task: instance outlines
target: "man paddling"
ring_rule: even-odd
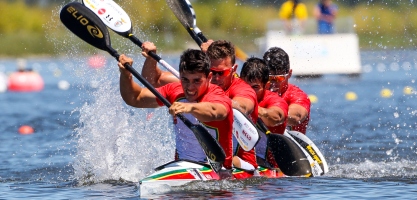
[[[283,134],[286,127],[286,119],[288,111],[288,104],[280,97],[275,93],[268,90],[269,84],[269,69],[264,61],[259,58],[251,57],[243,64],[240,77],[254,89],[257,95],[258,107],[258,116],[265,124],[269,130],[273,133]],[[278,168],[278,165],[273,157],[272,152],[268,150],[266,139],[263,136],[256,146],[256,150],[257,160],[260,165]]]
[[[237,64],[235,64],[234,46],[230,42],[224,41],[216,42],[212,51],[208,52],[210,58],[211,64],[210,70],[213,75],[211,81],[211,83],[215,84],[221,87],[233,101],[232,106],[246,114],[252,114],[252,120],[256,123],[257,115],[257,106],[256,95],[252,88],[243,81],[234,76],[237,68]],[[144,42],[142,46],[142,55],[146,57],[146,59],[142,70],[142,74],[149,82],[155,86],[161,86],[166,84],[179,81],[173,74],[162,70],[157,67],[157,62],[146,54],[150,51],[156,53],[156,46],[150,42]],[[238,146],[238,143],[235,137],[233,142],[235,155],[233,159],[233,166],[247,170],[253,170],[257,168],[256,157],[253,149],[247,152]],[[207,51],[207,49],[213,41],[211,39],[209,43],[204,43],[202,47],[203,51]],[[216,57],[212,54],[217,54],[221,57]]]
[[[210,59],[212,64],[211,69],[213,76],[211,83],[215,84],[221,87],[232,100],[232,107],[247,115],[255,124],[258,117],[258,105],[255,91],[246,83],[241,79],[236,76],[237,67],[235,55],[235,50],[234,46],[231,42],[224,40],[218,40],[216,41],[210,40],[207,42],[202,44],[201,49],[206,52]],[[256,169],[258,166],[254,149],[245,152],[234,137],[234,155],[236,155],[233,159],[234,166],[245,169],[252,170]]]
[[[176,152],[175,159],[183,159],[201,162],[207,162],[206,156],[193,133],[181,120],[175,120],[175,115],[181,113],[190,120],[193,124],[201,122],[214,138],[218,140],[226,155],[223,167],[227,169],[232,169],[232,131],[233,119],[231,101],[220,87],[210,83],[212,76],[210,69],[210,61],[206,54],[199,50],[187,50],[181,55],[179,67],[180,81],[169,83],[155,89],[172,104],[168,111],[174,118],[176,137]],[[120,90],[122,98],[128,105],[140,108],[154,108],[163,106],[163,103],[152,93],[146,88],[142,88],[132,80],[132,74],[124,68],[124,63],[132,64],[134,60],[121,54],[118,65],[120,70]],[[230,177],[231,171],[226,169],[226,175]]]
[[[270,71],[269,79],[270,83],[270,90],[277,93],[281,97],[286,101],[288,105],[288,109],[287,126],[289,126],[290,130],[294,130],[306,134],[306,130],[309,122],[310,110],[311,103],[309,98],[307,94],[298,87],[292,84],[289,84],[288,81],[292,74],[292,69],[290,69],[290,63],[288,54],[282,49],[277,47],[273,47],[268,50],[264,54],[263,58],[268,67]]]

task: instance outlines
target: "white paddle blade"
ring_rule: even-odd
[[[315,160],[320,164],[324,173],[327,173],[329,170],[327,162],[325,158],[317,146],[305,135],[297,131],[287,131],[294,139],[298,141],[303,148],[307,150],[314,160]]]
[[[239,143],[242,148],[246,151],[249,151],[254,148],[254,147],[257,143],[259,141],[260,137],[256,128],[252,122],[242,113],[238,110],[233,108],[234,121],[233,124],[233,134]]]
[[[317,161],[313,159],[309,153],[287,132],[289,131],[286,130],[283,135],[289,138],[296,143],[299,148],[303,151],[307,158],[310,164],[311,168],[311,172],[314,178],[315,177],[320,176],[324,174],[322,169]]]
[[[85,6],[91,10],[103,21],[105,25],[114,31],[119,33],[123,33],[130,32],[132,27],[130,18],[129,17],[125,11],[117,4],[112,0],[84,0],[82,1]]]

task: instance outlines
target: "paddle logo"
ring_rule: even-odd
[[[102,8],[98,10],[98,14],[101,15],[105,13],[107,11],[103,8]]]
[[[129,18],[126,12],[118,5],[113,1],[111,0],[83,0],[83,3],[91,10],[102,19],[103,22],[112,29],[116,31],[117,32],[124,32],[129,31],[131,27],[131,23]]]
[[[93,25],[90,25],[88,19],[86,18],[82,15],[77,15],[78,11],[73,7],[71,6],[67,8],[67,11],[78,21],[83,25],[86,26],[87,29],[91,36],[95,38],[103,38],[103,35],[99,28]]]
[[[309,145],[306,146],[306,147],[312,157],[316,162],[317,160],[317,163],[322,164],[322,161],[321,160],[316,153],[313,148]]]
[[[102,33],[96,26],[89,25],[88,24],[87,29],[91,36],[92,35],[94,37],[99,38],[103,38],[103,34]]]

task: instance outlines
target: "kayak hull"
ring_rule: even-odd
[[[186,160],[180,160],[176,161],[173,161],[158,167],[154,170],[156,171],[150,175],[139,181],[139,188],[141,193],[145,191],[152,190],[158,188],[159,191],[167,189],[167,190],[172,187],[178,187],[186,184],[193,181],[202,181],[219,180],[221,179],[218,174],[211,169],[209,165]],[[260,167],[254,171],[247,171],[239,169],[233,169],[232,174],[231,180],[241,179],[245,179],[253,177],[279,178],[286,176],[278,169],[272,169]]]

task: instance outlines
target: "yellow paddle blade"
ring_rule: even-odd
[[[235,46],[235,53],[237,58],[243,61],[246,61],[247,60],[248,56],[244,51],[239,48],[240,47]]]

